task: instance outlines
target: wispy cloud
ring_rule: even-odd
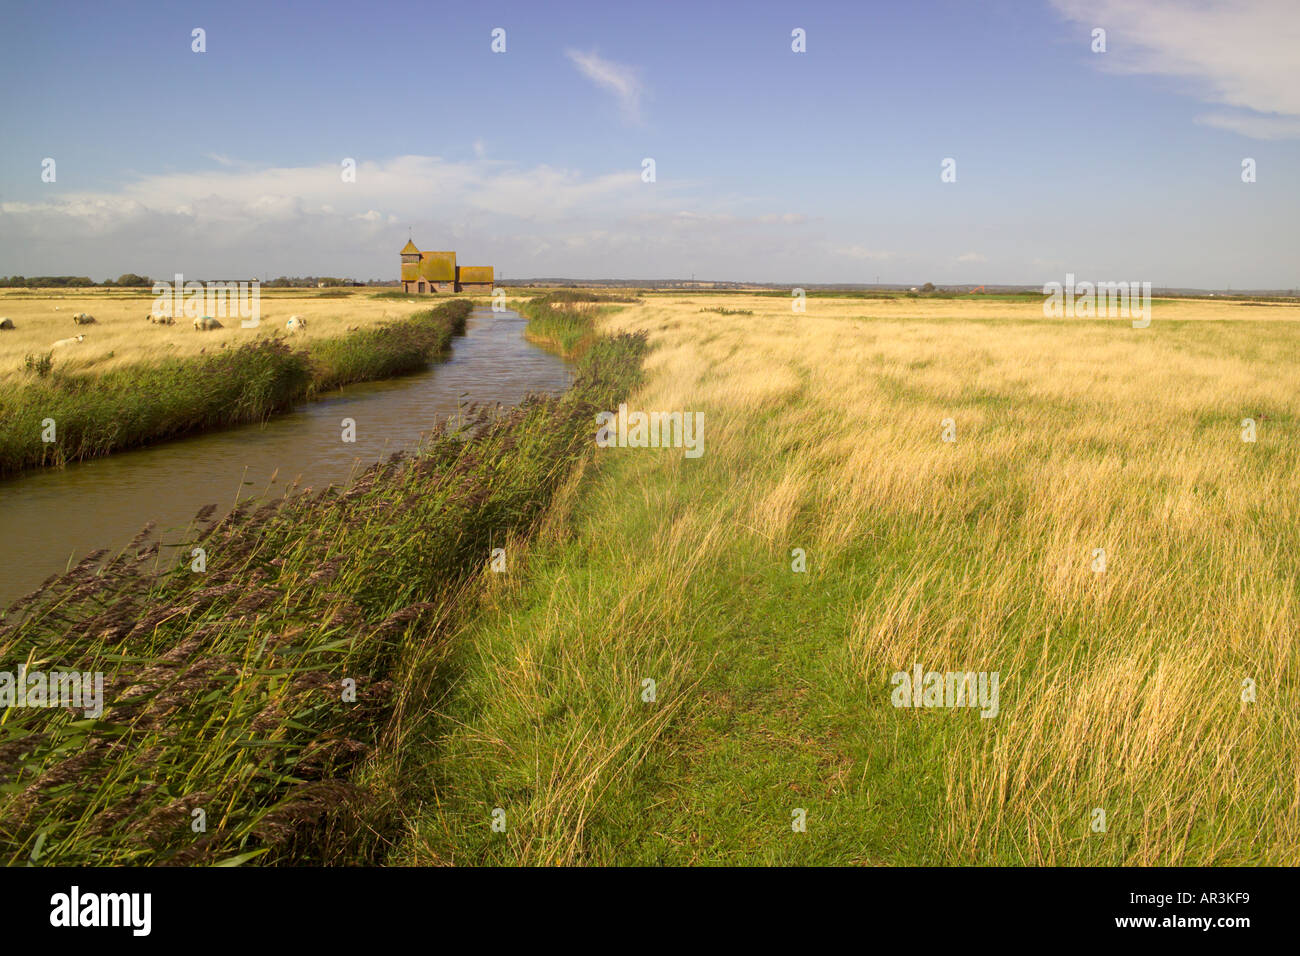
[[[977,252],[970,251],[962,254],[956,257],[956,261],[962,263],[980,263],[987,262],[987,257]]]
[[[614,94],[625,117],[632,122],[641,122],[641,103],[645,90],[637,71],[633,68],[604,58],[593,52],[587,53],[570,49],[565,54],[580,72],[599,87]]]
[[[1108,53],[1091,57],[1100,68],[1125,73],[1159,75],[1182,79],[1199,99],[1235,109],[1199,117],[1196,122],[1263,139],[1300,137],[1300,83],[1296,79],[1296,50],[1300,48],[1300,5],[1289,0],[1197,0],[1052,0],[1054,6],[1067,18],[1086,27],[1107,29]]]
[[[354,274],[366,277],[395,274],[395,254],[412,226],[418,241],[460,250],[468,261],[488,261],[516,275],[683,275],[721,248],[730,258],[724,268],[745,275],[760,254],[776,254],[785,262],[800,243],[791,233],[805,218],[796,213],[732,214],[714,195],[700,197],[683,184],[644,185],[638,167],[595,174],[542,164],[529,166],[488,158],[456,160],[407,154],[380,160],[360,159],[354,182],[343,182],[338,163],[253,167],[214,160],[208,169],[144,175],[112,190],[73,192],[27,201],[0,201],[0,262],[15,273],[116,275],[129,270],[152,274],[243,275],[270,269],[272,274]]]
[[[857,244],[844,246],[834,249],[835,254],[846,258],[862,260],[887,260],[893,258],[895,253],[891,251],[884,251],[872,250]]]
[[[1242,113],[1211,113],[1197,116],[1195,120],[1198,124],[1232,131],[1251,138],[1262,140],[1272,140],[1300,138],[1300,117],[1286,116],[1272,116]]]

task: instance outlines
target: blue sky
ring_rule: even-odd
[[[703,278],[780,282],[1045,283],[1072,271],[1082,278],[1148,280],[1159,286],[1288,288],[1300,285],[1300,4],[1279,0],[1228,3],[1106,0],[871,3],[341,3],[227,3],[9,4],[0,41],[0,273],[186,276],[325,274],[393,278],[408,229],[422,248],[456,248],[462,264],[493,264],[504,277]],[[941,161],[956,159],[957,182],[940,182]],[[791,52],[793,28],[806,30],[807,53]],[[1241,161],[1256,160],[1257,182],[1241,182]],[[506,30],[506,53],[492,53],[492,29]],[[1106,29],[1106,53],[1092,52],[1094,26]],[[206,30],[206,53],[191,51],[193,28]],[[642,158],[655,159],[656,182],[641,181]],[[339,176],[345,157],[358,163],[355,183]],[[55,182],[41,181],[44,158],[55,159]]]

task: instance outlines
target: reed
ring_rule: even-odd
[[[290,408],[296,402],[343,385],[408,373],[447,353],[452,336],[463,333],[472,304],[466,300],[455,300],[386,325],[361,329],[336,338],[313,341],[307,349],[294,349],[282,338],[264,338],[242,346],[190,358],[167,358],[92,374],[61,373],[32,377],[23,387],[0,392],[0,477],[29,468],[64,464],[205,430],[260,421]]]
[[[399,717],[436,694],[451,626],[470,611],[487,578],[491,546],[527,536],[575,465],[590,453],[593,411],[619,401],[638,379],[645,337],[624,335],[593,342],[579,361],[574,387],[560,397],[534,397],[507,411],[479,408],[435,429],[416,455],[378,463],[345,488],[246,503],[215,523],[211,505],[196,516],[182,566],[158,568],[159,548],[149,529],[103,566],[98,554],[11,606],[0,625],[0,660],[105,674],[105,712],[97,719],[60,709],[12,708],[0,726],[0,851],[8,864],[214,864],[377,860],[401,826],[400,788],[357,768],[400,765]],[[191,571],[190,544],[207,552],[204,572]]]
[[[575,290],[559,290],[525,301],[518,306],[518,311],[529,319],[526,335],[532,341],[571,356],[580,355],[597,338],[596,323],[600,317],[609,313],[613,304],[636,303],[635,298]]]

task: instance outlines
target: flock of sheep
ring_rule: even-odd
[[[193,320],[194,330],[199,331],[209,331],[223,328],[223,324],[213,317],[203,316]],[[286,328],[292,332],[306,330],[307,326],[305,316],[293,315],[286,321]],[[51,349],[82,343],[86,338],[85,333],[58,340],[51,344]],[[145,317],[150,324],[175,325],[175,319],[168,315],[157,316],[151,313]],[[94,316],[80,311],[72,317],[75,325],[98,324]],[[14,330],[15,326],[11,318],[3,317],[0,321],[0,331]]]

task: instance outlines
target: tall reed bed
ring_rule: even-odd
[[[73,670],[105,674],[104,712],[98,719],[63,709],[11,708],[0,725],[0,858],[8,864],[200,864],[258,862],[356,862],[374,858],[399,825],[402,808],[352,774],[366,756],[399,745],[389,730],[395,714],[427,696],[428,688],[410,686],[412,673],[437,681],[428,664],[443,652],[449,624],[471,606],[494,544],[528,534],[575,463],[589,452],[594,411],[615,405],[639,378],[644,336],[624,335],[593,342],[579,362],[573,389],[557,398],[532,398],[504,413],[476,409],[459,426],[438,428],[414,457],[396,456],[369,469],[349,487],[244,505],[214,524],[211,505],[196,517],[192,545],[206,551],[206,571],[193,572],[189,548],[183,566],[156,573],[158,547],[148,529],[98,571],[99,554],[14,604],[0,624],[0,669]]]
[[[313,344],[309,356],[313,369],[311,392],[319,392],[353,383],[380,379],[407,373],[425,367],[431,359],[446,355],[454,336],[463,334],[472,305],[468,300],[455,300],[428,311],[420,312],[403,321],[356,331],[344,337]]]
[[[28,468],[64,464],[208,429],[263,420],[316,393],[351,383],[388,377],[416,370],[447,351],[452,336],[463,333],[472,304],[458,299],[386,326],[359,330],[342,337],[314,343],[309,351],[294,349],[282,339],[268,339],[193,359],[171,359],[107,371],[97,375],[54,374],[32,379],[25,387],[0,393],[0,477]]]
[[[519,311],[529,319],[527,334],[530,340],[556,349],[566,355],[579,355],[597,338],[596,320],[609,311],[610,304],[638,302],[636,298],[572,290],[560,290],[528,300],[519,306]]]

